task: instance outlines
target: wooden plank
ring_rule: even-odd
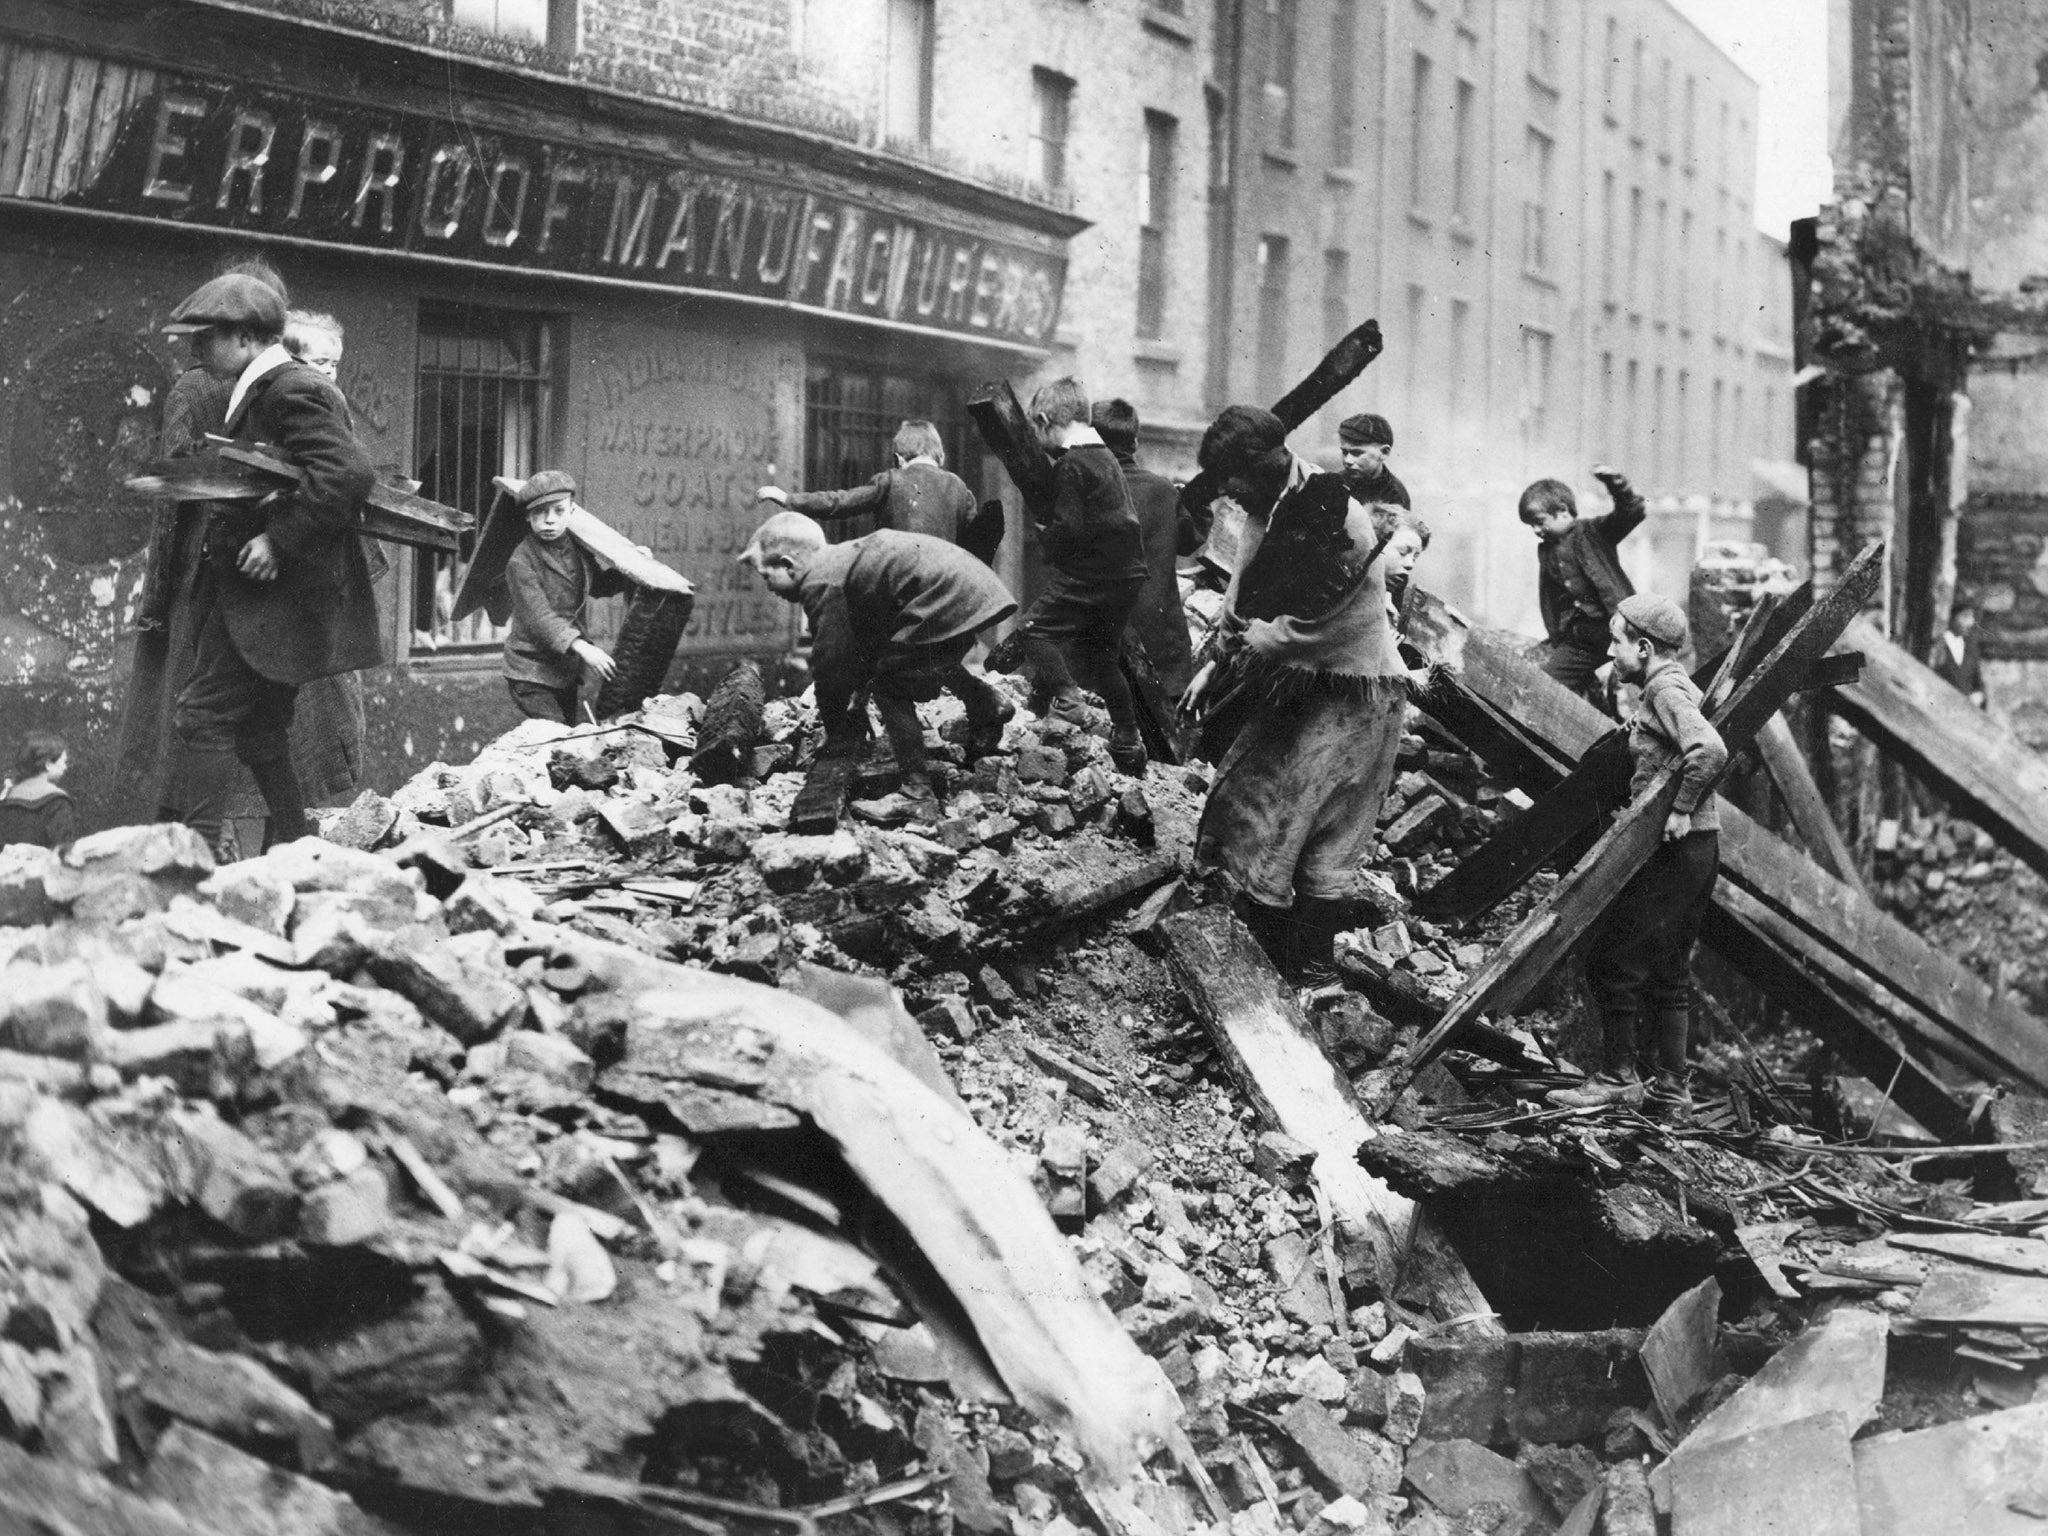
[[[225,442],[214,451],[152,462],[125,483],[140,494],[178,500],[211,499],[252,499],[302,479],[301,470],[269,449]],[[459,548],[460,535],[475,522],[468,513],[418,496],[399,487],[380,482],[372,485],[360,514],[360,531],[367,536],[452,553]]]
[[[968,403],[967,410],[987,447],[996,455],[1022,496],[1026,511],[1035,523],[1043,524],[1052,518],[1055,498],[1052,461],[1007,380],[994,380],[985,385],[979,395]]]
[[[2048,1403],[2035,1403],[2003,1411],[1979,1415],[1909,1433],[1876,1435],[1854,1445],[1859,1512],[1864,1536],[2039,1536],[2043,1525],[2038,1515],[2011,1507],[2016,1500],[2039,1489],[2048,1474]]]
[[[860,759],[854,754],[820,755],[815,758],[793,803],[788,824],[791,832],[807,835],[829,833],[837,829]]]
[[[1416,1246],[1429,1217],[1358,1166],[1357,1148],[1377,1134],[1341,1074],[1316,1042],[1293,997],[1243,924],[1221,909],[1210,907],[1168,918],[1161,925],[1175,975],[1232,1074],[1266,1122],[1313,1150],[1315,1172],[1337,1213],[1375,1236],[1387,1294],[1396,1290],[1388,1273]],[[1442,1321],[1492,1310],[1448,1245],[1440,1245],[1421,1279],[1429,1293],[1432,1313]],[[1490,1320],[1477,1325],[1487,1332],[1500,1331]]]
[[[1864,1078],[1891,1095],[1892,1102],[1945,1144],[1974,1139],[1968,1108],[1927,1067],[1899,1047],[1896,1033],[1897,1019],[1875,1003],[1869,983],[1845,961],[1833,968],[1769,906],[1732,881],[1719,881],[1701,936],[1713,951],[1780,1005]],[[1731,808],[1723,803],[1724,833]]]
[[[102,66],[98,60],[74,56],[61,108],[58,130],[61,137],[54,150],[45,195],[56,201],[79,191],[79,178],[92,128],[92,107],[98,91]]]
[[[42,127],[35,114],[39,100],[39,85],[47,62],[48,50],[25,46],[15,46],[9,59],[4,98],[0,98],[0,194],[15,195],[24,167]]]
[[[1662,843],[1664,823],[1680,789],[1681,765],[1673,763],[1651,781],[1594,846],[1470,981],[1436,1027],[1410,1049],[1390,1083],[1428,1064],[1484,1011],[1513,1009],[1595,922]],[[1874,543],[1861,552],[1836,585],[1805,614],[1751,672],[1737,683],[1716,723],[1731,753],[1740,750],[1790,694],[1792,683],[1829,648],[1874,588],[1881,570],[1882,544]]]
[[[103,61],[99,73],[99,88],[95,100],[79,173],[79,192],[89,192],[107,166],[131,101],[136,79],[148,73],[120,64]]]
[[[1936,1254],[1983,1266],[2038,1276],[2048,1276],[2048,1243],[2038,1239],[2010,1237],[1974,1232],[1936,1232],[1924,1233],[1900,1231],[1887,1234],[1887,1242],[1893,1247]]]
[[[454,602],[451,619],[458,622],[482,608],[494,624],[506,624],[511,617],[510,596],[505,584],[505,566],[528,530],[526,516],[503,481],[494,476],[494,497],[485,517]]]
[[[1272,410],[1289,433],[1305,423],[1354,380],[1384,351],[1384,342],[1376,319],[1368,319],[1341,339],[1298,384],[1273,405]],[[1212,478],[1199,472],[1181,488],[1180,505],[1193,513],[1198,529],[1208,529],[1211,505],[1218,493]]]
[[[56,50],[40,50],[28,111],[32,134],[11,191],[14,196],[46,201],[48,195],[48,176],[59,133],[58,120],[72,56]]]
[[[695,590],[687,578],[641,549],[581,505],[575,505],[569,517],[567,532],[587,550],[612,566],[637,585],[654,591],[689,594]]]
[[[2008,994],[1995,992],[1982,979],[1744,817],[1727,815],[1725,802],[1721,842],[1723,874],[1838,956],[1903,999],[1927,1022],[1913,1031],[1931,1042],[1953,1041],[1995,1062],[2001,1071],[2048,1091],[2048,1030]]]
[[[1841,1413],[1827,1412],[1715,1444],[1679,1463],[1672,1490],[1672,1536],[1861,1536],[1856,1477],[1848,1428]]]
[[[1759,754],[1767,773],[1790,814],[1794,827],[1808,851],[1831,873],[1865,897],[1869,893],[1854,859],[1782,714],[1767,721],[1756,737]]]
[[[1897,1038],[1865,1001],[1871,992],[1869,981],[1859,981],[1853,995],[1837,990],[1810,958],[1811,935],[1788,932],[1782,921],[1764,925],[1764,915],[1794,908],[1801,898],[1780,891],[1788,883],[1801,891],[1815,870],[1805,859],[1722,800],[1723,871],[1730,873],[1728,849],[1735,845],[1737,868],[1755,867],[1744,878],[1767,900],[1761,907],[1729,878],[1719,881],[1703,937],[1722,955],[1810,1026],[1873,1083],[1893,1089],[1894,1101],[1944,1141],[1973,1140],[1966,1116],[1946,1087],[1920,1063],[1900,1053]],[[1601,739],[1613,725],[1600,711],[1549,678],[1494,633],[1470,632],[1461,616],[1424,594],[1422,607],[1439,634],[1433,642],[1440,657],[1475,658],[1477,665],[1441,668],[1431,682],[1432,709],[1493,765],[1529,792],[1541,792],[1560,777],[1551,761],[1567,761]],[[1522,712],[1513,722],[1477,686],[1496,688]],[[1758,850],[1745,861],[1744,849]]]
[[[1851,626],[1844,641],[1865,654],[1862,678],[1832,694],[1832,706],[1885,751],[1906,763],[1916,774],[1954,799],[1962,812],[2036,872],[2048,876],[2048,761],[2027,748],[2014,734],[1865,621]]]

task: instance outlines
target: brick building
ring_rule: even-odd
[[[1804,249],[1813,281],[1799,340],[1819,374],[1805,394],[1813,490],[1813,560],[1817,573],[1834,570],[1871,536],[1891,540],[1891,572],[1884,613],[1894,638],[1924,654],[1958,598],[1978,606],[1989,699],[2036,745],[2048,741],[2048,458],[2039,424],[2048,405],[2048,307],[2041,294],[2048,267],[2048,221],[2039,198],[2039,150],[2048,120],[2038,61],[2048,54],[2048,15],[2021,0],[1836,0],[1831,7],[1831,128],[1837,190]]]
[[[1425,579],[1498,623],[1536,624],[1532,558],[1513,509],[1520,487],[1539,475],[1560,475],[1597,499],[1588,467],[1603,460],[1625,466],[1651,498],[1657,517],[1627,552],[1638,582],[1681,597],[1698,539],[1746,532],[1754,462],[1791,459],[1789,283],[1773,244],[1753,227],[1757,87],[1665,0],[1523,0],[1513,5],[1271,1],[1240,6],[1222,64],[1236,108],[1227,158],[1236,192],[1227,258],[1228,321],[1212,329],[1211,395],[1261,399],[1304,370],[1345,325],[1378,314],[1388,353],[1317,425],[1312,447],[1330,455],[1343,411],[1378,408],[1396,423],[1395,467],[1437,527]]]
[[[210,0],[20,0],[0,16],[0,273],[13,300],[0,318],[0,708],[7,736],[51,724],[74,742],[75,792],[88,823],[151,808],[111,805],[105,780],[150,509],[124,493],[122,477],[152,453],[161,398],[181,361],[158,332],[167,311],[226,255],[260,246],[283,268],[299,302],[334,312],[349,330],[342,381],[375,457],[440,500],[483,513],[493,477],[555,464],[576,474],[588,504],[698,581],[681,676],[702,676],[743,652],[783,654],[796,638],[790,611],[732,565],[754,524],[757,484],[845,484],[881,468],[898,418],[934,416],[969,479],[991,486],[961,408],[984,379],[1038,371],[1059,347],[1070,238],[1085,227],[1047,146],[993,138],[950,153],[937,140],[957,111],[989,135],[967,86],[996,54],[998,7],[770,0],[703,6],[676,0],[282,0],[270,5]],[[446,616],[458,564],[404,550],[379,593],[395,664],[367,676],[369,781],[388,787],[428,760],[464,757],[512,721],[489,626]],[[1125,99],[1142,142],[1140,103],[1128,80],[1072,90],[1076,122]],[[1022,135],[1035,85],[1022,56],[1000,127]],[[1169,26],[1158,45],[1174,60],[1191,56],[1193,37]],[[1082,247],[1083,263],[1123,264],[1126,250]],[[1073,147],[1077,168],[1113,151]],[[1026,149],[1054,169],[1027,176]]]

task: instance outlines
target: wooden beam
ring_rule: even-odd
[[[2048,1027],[1966,968],[1745,817],[1725,815],[1721,845],[1723,876],[1753,893],[1822,946],[1898,996],[1917,1016],[1911,1033],[1940,1049],[1969,1049],[1996,1064],[2000,1071],[2048,1092]]]
[[[1886,752],[1905,762],[1916,774],[1951,797],[1965,815],[2038,873],[2048,876],[2048,764],[1993,717],[1971,705],[1963,695],[1864,620],[1849,629],[1844,641],[1864,653],[1861,679],[1834,692],[1831,705]]]
[[[1681,788],[1681,766],[1675,762],[1658,774],[1470,981],[1436,1027],[1410,1049],[1394,1077],[1412,1074],[1440,1054],[1470,1022],[1489,1010],[1511,1010],[1613,903],[1662,843],[1664,824]],[[1882,543],[1873,543],[1860,553],[1833,588],[1811,608],[1749,673],[1738,680],[1715,723],[1731,753],[1740,750],[1790,695],[1795,680],[1831,646],[1874,589],[1882,569]]]
[[[1885,1026],[1893,1022],[1879,1009],[1867,979],[1846,961],[1814,953],[1820,948],[1746,888],[1729,881],[1718,886],[1701,934],[1713,951],[1774,1000],[1858,1073],[1882,1090],[1888,1090],[1895,1105],[1944,1143],[1973,1140],[1968,1110],[1931,1071],[1899,1047]],[[1846,986],[1840,984],[1844,970],[1858,979]]]
[[[1309,1147],[1315,1155],[1314,1171],[1336,1212],[1373,1235],[1388,1296],[1399,1288],[1392,1275],[1412,1252],[1427,1256],[1426,1268],[1414,1278],[1428,1290],[1431,1312],[1441,1320],[1492,1311],[1454,1251],[1432,1237],[1428,1215],[1365,1172],[1356,1159],[1359,1146],[1377,1135],[1344,1078],[1318,1044],[1292,995],[1247,929],[1227,911],[1212,907],[1166,918],[1160,926],[1175,976],[1214,1040],[1227,1067],[1266,1123]],[[1488,1323],[1481,1331],[1499,1333],[1498,1323]]]
[[[1787,810],[1804,846],[1829,872],[1867,898],[1869,894],[1854,857],[1842,835],[1782,714],[1772,717],[1759,732],[1755,741],[1764,767]]]
[[[1864,973],[1868,962],[1855,946],[1866,941],[1905,952],[1910,948],[1889,931],[1873,934],[1867,902],[1853,891],[1822,904],[1808,882],[1819,873],[1806,858],[1754,824],[1738,808],[1722,800],[1724,880],[1717,882],[1714,907],[1703,934],[1712,947],[1881,1088],[1896,1082],[1895,1101],[1933,1131],[1937,1121],[1952,1128],[1938,1133],[1947,1139],[1968,1139],[1955,1099],[1922,1065],[1901,1053],[1897,1036],[1900,1026],[1881,1000],[1897,998],[1867,977],[1849,988],[1836,987],[1807,952],[1818,940],[1795,925],[1797,940],[1754,920],[1739,892],[1781,915],[1804,901],[1821,907],[1843,902],[1853,916],[1834,937],[1833,946],[1853,971]],[[1554,735],[1501,758],[1485,742],[1474,745],[1490,763],[1532,793],[1557,783],[1557,770],[1543,766],[1540,753],[1555,753],[1560,760],[1603,741],[1612,724],[1593,706],[1543,676],[1533,663],[1497,654],[1493,667],[1516,675],[1520,694],[1550,693],[1549,708],[1534,713]],[[1449,714],[1461,719],[1486,704],[1457,675],[1447,672],[1435,682]]]

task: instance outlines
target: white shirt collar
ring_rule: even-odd
[[[1952,663],[1959,666],[1963,658],[1965,646],[1965,637],[1953,631],[1946,631],[1943,636],[1946,647],[1951,658]]]
[[[1103,441],[1098,432],[1089,424],[1077,421],[1066,424],[1063,435],[1062,446],[1068,448],[1091,445],[1102,445]]]
[[[225,420],[228,430],[232,431],[249,391],[256,382],[270,373],[294,360],[290,353],[279,343],[273,343],[260,352],[248,365],[237,380],[228,403]]]

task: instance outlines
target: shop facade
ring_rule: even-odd
[[[259,249],[285,273],[296,305],[334,314],[348,330],[341,380],[373,458],[435,499],[482,514],[494,476],[567,468],[591,508],[692,578],[700,595],[674,681],[700,685],[739,656],[788,657],[798,641],[792,613],[733,563],[754,527],[756,486],[850,484],[885,466],[888,433],[907,414],[938,420],[956,467],[988,495],[1002,486],[968,427],[963,405],[985,379],[1029,374],[1046,355],[1058,323],[1074,216],[871,150],[279,18],[193,7],[112,7],[100,15],[30,0],[0,26],[0,379],[0,735],[47,725],[74,741],[75,790],[89,825],[122,815],[96,771],[109,762],[125,683],[124,653],[152,509],[123,490],[122,478],[154,453],[162,394],[182,362],[158,331],[170,307],[230,255]],[[460,760],[513,721],[489,626],[448,616],[461,563],[401,550],[379,591],[393,665],[366,676],[368,783],[387,788],[434,759]]]

